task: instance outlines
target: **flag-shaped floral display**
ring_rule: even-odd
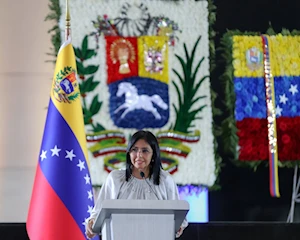
[[[240,150],[239,159],[243,161],[260,160],[268,160],[268,155],[267,118],[267,111],[263,62],[263,45],[261,36],[233,36],[233,43],[234,90],[236,95],[235,108],[235,117],[237,121]],[[300,137],[299,133],[300,129],[300,69],[300,36],[286,36],[278,35],[270,37],[269,44],[271,48],[271,70],[274,77],[275,101],[275,105],[278,139],[278,156],[280,161],[300,160],[300,149],[296,146],[300,141]]]
[[[231,143],[236,144],[237,148],[226,148],[232,152],[238,150],[238,160],[249,164],[255,166],[261,161],[265,161],[269,160],[270,172],[270,189],[271,195],[279,196],[277,174],[277,165],[276,161],[280,161],[282,165],[290,165],[300,159],[300,149],[297,147],[300,142],[299,131],[300,133],[300,104],[299,106],[300,95],[299,91],[300,85],[300,37],[296,36],[279,34],[275,35],[248,35],[228,33],[223,39],[224,50],[228,53],[228,69],[233,74],[231,79],[223,75],[224,79],[228,82],[233,81],[232,90],[227,96],[231,97],[231,105],[234,115],[232,119],[236,124],[236,129],[229,134],[235,135],[236,133],[237,138],[233,137]],[[224,132],[224,139],[228,139],[228,132]],[[230,50],[227,46],[231,46]]]
[[[27,231],[30,239],[35,240],[71,239],[76,240],[86,239],[84,223],[93,207],[94,203],[92,188],[87,159],[86,137],[85,135],[82,110],[78,83],[76,79],[76,65],[74,51],[69,39],[62,46],[58,54],[51,92],[51,96],[48,108],[47,118],[40,153],[30,205],[27,222]]]

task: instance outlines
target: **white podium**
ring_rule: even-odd
[[[93,231],[97,233],[102,233],[102,240],[175,240],[175,234],[180,227],[186,215],[189,210],[189,206],[188,202],[181,200],[104,200],[100,211],[93,226]]]

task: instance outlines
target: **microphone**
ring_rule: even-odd
[[[148,182],[145,178],[145,175],[143,171],[142,172],[141,170],[140,175],[145,181],[148,185],[156,197],[158,201],[159,199],[156,193]]]

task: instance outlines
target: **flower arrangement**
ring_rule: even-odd
[[[266,102],[266,84],[264,76],[263,46],[262,39],[259,33],[244,33],[237,31],[231,31],[224,35],[222,40],[223,50],[227,58],[226,62],[227,68],[222,77],[223,83],[228,86],[227,105],[231,113],[224,121],[224,125],[223,139],[230,139],[230,143],[226,144],[224,150],[240,163],[246,164],[256,168],[261,162],[265,162],[269,159],[268,143],[269,145],[267,113],[268,109]],[[299,49],[300,39],[296,31],[292,32],[284,30],[279,34],[269,34],[270,62],[270,66],[274,79],[274,92],[278,154],[279,166],[294,166],[300,159],[300,152],[297,146],[300,140],[299,136],[300,126],[300,106],[299,104],[300,96],[298,88],[300,87],[300,68]]]
[[[79,75],[81,80],[80,85],[83,103],[83,107],[91,165],[91,173],[94,185],[101,185],[106,178],[108,172],[124,165],[126,143],[131,134],[138,129],[136,125],[128,125],[130,116],[116,110],[127,97],[117,94],[121,81],[131,83],[139,89],[138,93],[151,95],[149,91],[158,92],[168,88],[167,95],[159,94],[168,106],[169,115],[163,115],[161,110],[156,106],[162,119],[162,125],[153,125],[154,118],[148,118],[142,121],[143,127],[153,131],[157,136],[161,144],[163,167],[173,175],[176,182],[183,185],[189,184],[207,186],[211,187],[215,184],[220,167],[220,159],[216,151],[212,115],[216,111],[213,104],[214,94],[210,87],[209,77],[209,66],[213,67],[213,58],[209,58],[209,50],[213,53],[214,49],[211,39],[214,35],[210,25],[215,19],[212,2],[185,0],[185,2],[159,1],[152,5],[153,1],[125,1],[121,3],[117,1],[106,1],[94,0],[92,9],[88,4],[83,8],[76,7],[77,1],[72,2],[70,9],[77,17],[72,19],[72,25],[77,27],[77,31],[72,33]],[[115,65],[119,60],[112,53],[115,40],[109,41],[114,38],[127,41],[128,52],[122,50],[123,57],[133,51],[137,54],[124,64],[121,73],[119,65]],[[167,41],[157,45],[158,40],[166,37]],[[130,15],[135,11],[140,12],[135,17]],[[191,11],[198,11],[197,14],[190,14]],[[177,18],[184,15],[189,16],[185,18]],[[59,4],[64,8],[64,1]],[[187,96],[191,91],[194,96]],[[116,66],[116,70],[108,69]],[[186,4],[184,9],[180,4]],[[182,130],[180,123],[184,124]],[[61,24],[60,29],[65,29]],[[122,48],[120,43],[117,48]],[[146,37],[150,35],[155,37]]]

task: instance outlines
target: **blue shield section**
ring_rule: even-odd
[[[131,77],[109,84],[110,100],[110,116],[114,123],[117,127],[141,129],[146,128],[159,128],[164,126],[168,122],[169,116],[169,103],[168,86],[167,84],[150,78],[135,77]]]
[[[74,90],[74,88],[72,84],[69,80],[69,79],[66,78],[64,79],[60,82],[61,89],[62,88],[66,94],[69,94],[73,92]]]

